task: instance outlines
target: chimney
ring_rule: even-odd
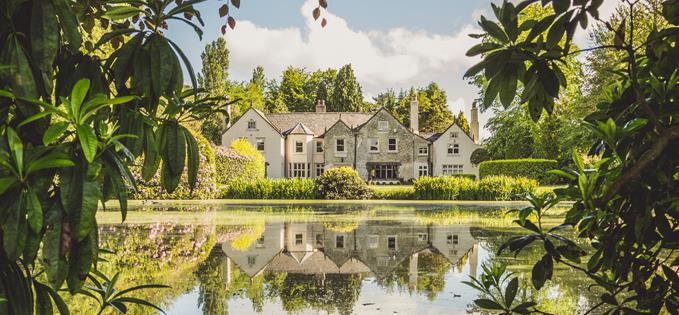
[[[410,104],[410,126],[413,133],[419,134],[419,105],[417,97],[417,94],[414,94],[411,99]]]
[[[319,99],[318,101],[317,99],[317,105],[316,103],[315,111],[318,113],[325,113],[326,111],[326,109],[325,100],[323,100]]]
[[[479,126],[478,113],[477,100],[474,100],[471,111],[471,118],[470,129],[472,138],[474,142],[475,143],[479,143]]]
[[[231,127],[231,123],[232,119],[231,118],[232,114],[232,110],[231,105],[229,101],[229,95],[225,96],[226,106],[226,113],[227,117],[224,117],[223,127],[224,129],[225,130]]]

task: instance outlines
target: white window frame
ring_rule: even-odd
[[[397,152],[398,152],[398,139],[396,138],[388,138],[387,143],[387,151],[392,153]],[[392,139],[393,141],[394,139],[394,149],[392,150],[391,148],[392,144],[390,143]]]
[[[345,247],[345,243],[346,239],[344,235],[336,235],[335,238],[335,248],[339,248],[344,249]],[[338,246],[338,245],[340,242],[337,241],[341,238],[341,245],[343,246]]]
[[[308,177],[307,175],[307,171],[306,167],[307,163],[291,163],[291,168],[290,172],[292,178],[304,178]]]
[[[379,248],[379,235],[368,235],[368,249],[375,249]]]
[[[383,131],[388,131],[389,129],[389,122],[385,120],[382,120],[378,121],[378,130]]]
[[[261,152],[265,151],[265,138],[259,137],[257,138],[256,139],[256,149]],[[261,145],[261,150],[260,147],[260,143]]]
[[[429,241],[428,240],[428,234],[426,233],[418,233],[418,241],[423,242]]]
[[[315,163],[315,171],[316,177],[318,177],[322,175],[324,171],[324,167],[325,168],[323,163]]]
[[[369,138],[367,139],[368,147],[368,152],[373,153],[379,153],[379,139],[377,138]],[[373,149],[374,147],[374,151]]]
[[[346,140],[343,138],[337,138],[339,139],[335,139],[335,152],[338,153],[346,153]],[[341,142],[342,150],[338,150],[339,144],[340,140]]]
[[[303,245],[304,243],[304,234],[302,233],[296,233],[295,235],[294,242],[295,240],[295,245]]]
[[[447,154],[455,156],[460,155],[460,145],[457,143],[449,143],[447,149]]]
[[[464,165],[460,164],[446,164],[442,165],[442,174],[443,176],[447,176],[459,174],[463,174],[464,170]]]
[[[257,125],[255,120],[254,119],[250,119],[247,123],[247,129],[250,130],[255,130],[257,129],[256,125]]]
[[[304,153],[304,142],[302,141],[297,140],[294,144],[294,151],[296,154],[300,154]],[[298,144],[300,149],[301,147],[301,151],[298,151]]]
[[[422,164],[418,165],[418,177],[429,176],[429,165],[425,164]]]
[[[420,146],[418,149],[418,155],[421,156],[428,156],[429,154],[429,147],[427,146]]]

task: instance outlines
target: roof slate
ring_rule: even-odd
[[[298,123],[301,123],[317,136],[324,134],[326,130],[330,128],[340,119],[350,127],[355,128],[368,121],[375,113],[340,112],[327,112],[323,113],[309,112],[296,112],[294,113],[270,113],[264,115],[269,122],[283,134],[290,133],[295,128]]]

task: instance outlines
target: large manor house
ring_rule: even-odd
[[[266,162],[266,173],[268,178],[314,178],[320,176],[324,170],[334,167],[349,166],[355,169],[363,179],[375,183],[390,183],[409,182],[421,176],[434,176],[460,174],[473,174],[478,176],[478,166],[470,162],[471,153],[479,147],[479,133],[478,110],[474,104],[471,111],[470,135],[465,132],[454,122],[442,133],[420,133],[418,120],[419,106],[417,98],[410,100],[410,128],[403,125],[384,108],[372,113],[342,112],[327,112],[324,100],[317,103],[315,112],[265,113],[251,107],[222,134],[222,144],[228,146],[236,139],[245,138],[264,155]]]

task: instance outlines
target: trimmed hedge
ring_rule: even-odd
[[[411,187],[390,187],[386,186],[384,187],[371,187],[373,195],[373,199],[382,200],[411,200],[415,199],[414,193],[414,189]]]
[[[317,193],[316,185],[313,179],[301,178],[294,178],[292,179],[262,179],[250,181],[234,181],[224,187],[222,193],[222,198],[233,199],[316,199]]]
[[[214,146],[217,181],[220,184],[227,184],[233,181],[251,181],[265,178],[265,160],[261,153],[254,148],[246,139],[239,139],[232,142],[231,147]]]
[[[368,199],[371,197],[372,193],[365,181],[364,181],[352,167],[339,167],[326,170],[321,176],[316,179],[318,194],[321,199],[327,199],[331,200],[338,199]]]
[[[477,181],[468,178],[460,177],[449,177],[422,177],[417,179],[414,183],[414,196],[416,199],[429,200],[499,200],[503,201],[512,200],[520,200],[527,194],[534,191],[538,186],[538,182],[534,180],[523,177],[493,176],[489,176]]]
[[[161,187],[160,181],[162,165],[161,164],[153,178],[149,182],[144,181],[141,174],[142,162],[141,158],[136,161],[134,166],[130,168],[132,174],[137,184],[138,193],[130,192],[130,199],[211,199],[216,197],[218,192],[217,188],[215,166],[215,155],[209,142],[199,133],[191,131],[196,139],[198,144],[200,162],[196,186],[192,194],[189,188],[186,169],[181,176],[180,183],[176,190],[170,194]]]
[[[479,174],[481,179],[490,176],[497,176],[501,175],[505,176],[524,177],[537,180],[540,184],[547,185],[562,183],[562,179],[556,175],[547,173],[549,170],[558,169],[558,163],[556,160],[542,159],[510,159],[508,160],[493,160],[480,163],[479,168]]]

